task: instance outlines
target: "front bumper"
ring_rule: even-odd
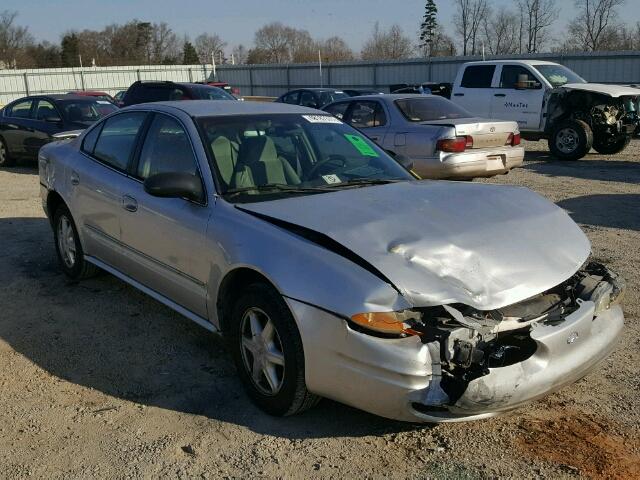
[[[411,158],[414,162],[413,170],[423,178],[435,179],[489,177],[509,172],[513,168],[522,166],[524,158],[524,147],[504,147],[494,149],[470,150],[460,153],[442,153],[436,157],[423,157]]]
[[[576,381],[588,373],[613,350],[623,326],[623,312],[617,304],[594,318],[594,303],[587,302],[557,325],[537,325],[530,334],[537,344],[537,351],[526,360],[510,366],[491,369],[489,374],[471,381],[463,394],[452,406],[443,401],[447,398],[440,386],[439,344],[422,344],[418,337],[383,339],[354,331],[340,318],[303,303],[286,299],[298,324],[304,347],[307,388],[314,393],[384,417],[410,422],[435,422],[458,421],[486,418],[512,409],[548,394]],[[440,405],[433,407],[440,400]]]

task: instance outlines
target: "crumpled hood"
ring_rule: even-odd
[[[572,90],[579,90],[603,94],[616,98],[623,96],[640,96],[640,89],[628,86],[622,85],[601,84],[595,83],[575,83],[573,84],[566,84],[558,88],[562,88]]]
[[[590,245],[585,235],[566,213],[554,204],[526,188],[453,182],[416,181],[344,190],[336,192],[239,205],[240,209],[304,227],[324,234],[356,254],[381,272],[415,307],[453,303],[463,303],[482,310],[490,310],[518,302],[556,286],[574,274],[590,255]]]

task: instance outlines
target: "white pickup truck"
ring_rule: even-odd
[[[460,68],[452,88],[451,100],[471,112],[480,116],[504,120],[514,120],[518,123],[523,137],[530,140],[547,139],[551,153],[559,159],[576,160],[586,155],[592,147],[601,154],[614,154],[623,150],[640,124],[638,112],[640,96],[640,87],[589,83],[568,68],[556,63],[532,60],[501,60],[464,63]]]

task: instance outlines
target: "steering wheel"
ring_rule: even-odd
[[[319,161],[314,165],[304,177],[304,181],[310,180],[314,178],[314,174],[323,166],[331,163],[332,162],[341,162],[341,167],[345,167],[347,164],[347,160],[343,155],[333,154]]]

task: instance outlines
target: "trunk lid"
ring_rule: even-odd
[[[471,136],[473,139],[473,149],[481,149],[501,147],[505,146],[510,134],[519,132],[518,126],[516,122],[475,118],[462,118],[464,119],[427,121],[419,123],[422,125],[443,126],[448,126],[455,129],[455,136]]]

